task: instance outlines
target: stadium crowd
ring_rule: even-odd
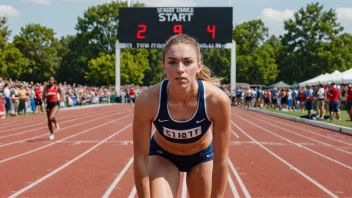
[[[303,113],[307,110],[309,119],[321,119],[340,120],[340,111],[341,107],[348,110],[352,105],[352,85],[336,85],[332,82],[327,85],[299,87],[288,87],[280,88],[276,87],[268,89],[259,87],[237,86],[232,94],[230,84],[223,84],[218,86],[231,98],[233,104],[247,108],[272,108],[284,111],[299,111]],[[93,86],[75,85],[77,84],[70,85],[65,82],[57,84],[62,88],[64,95],[64,102],[60,103],[60,108],[67,108],[75,106],[94,104],[119,102],[132,104],[141,92],[148,88],[147,86],[138,86],[131,85],[121,86],[121,98],[118,102],[114,86],[103,86],[99,87]],[[0,75],[0,96],[5,97],[5,108],[7,115],[24,115],[28,113],[43,113],[45,109],[43,100],[41,101],[43,89],[47,82],[41,83],[26,82],[15,80],[4,80]]]
[[[318,119],[341,120],[340,113],[340,109],[346,109],[350,116],[350,121],[352,120],[352,116],[350,110],[352,106],[352,84],[337,85],[331,82],[326,85],[321,84],[316,86],[308,85],[304,87],[285,87],[279,88],[275,87],[271,89],[264,89],[256,87],[254,88],[246,87],[248,88],[237,87],[235,93],[235,104],[247,108],[273,108],[284,111],[299,111],[303,113],[307,110],[307,116],[311,119]]]
[[[45,110],[44,106],[45,101],[42,101],[42,96],[43,88],[46,86],[47,82],[41,83],[37,83],[14,80],[4,80],[0,75],[0,97],[5,97],[4,104],[7,115],[25,115],[28,113],[43,113]],[[59,83],[56,85],[60,86],[64,93],[64,102],[60,103],[60,108],[67,108],[75,106],[104,103],[109,103],[116,102],[116,94],[114,86],[103,86],[99,87],[95,86],[88,86],[72,84],[72,85],[65,83]],[[135,97],[148,87],[140,86],[126,85],[128,86],[121,86],[121,102],[125,103],[129,103],[131,91],[135,91]],[[61,95],[58,95],[58,100],[60,100]]]

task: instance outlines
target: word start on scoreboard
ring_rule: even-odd
[[[119,8],[119,20],[118,37],[120,43],[125,43],[125,48],[162,48],[167,40],[173,35],[178,34],[187,34],[196,38],[201,48],[225,48],[226,44],[232,42],[232,7],[195,7],[189,8],[185,7],[149,8],[144,8]]]

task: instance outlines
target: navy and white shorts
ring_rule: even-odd
[[[154,136],[153,135],[150,141],[150,147],[149,156],[156,155],[162,156],[163,157],[167,159],[172,163],[178,168],[180,172],[188,172],[194,167],[199,164],[207,162],[213,160],[213,143],[212,143],[205,149],[197,153],[190,155],[176,155],[168,152],[161,148],[157,143],[154,138]]]

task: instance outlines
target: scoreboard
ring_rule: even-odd
[[[127,48],[162,48],[165,43],[172,35],[179,34],[187,34],[196,38],[201,48],[225,48],[226,43],[232,43],[232,17],[232,7],[150,7],[119,7],[118,39],[120,43],[125,43]]]

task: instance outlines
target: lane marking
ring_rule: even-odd
[[[260,126],[259,126],[252,122],[246,119],[242,118],[238,116],[236,116],[243,120],[267,132],[284,140],[292,144],[297,146],[297,147],[305,149],[309,151],[326,159],[342,166],[348,169],[352,170],[352,167],[345,164],[339,161],[329,157],[323,154],[309,148],[294,142],[275,133]]]
[[[322,185],[313,179],[297,168],[283,159],[260,143],[252,137],[241,128],[234,123],[231,123],[237,128],[245,135],[253,141],[263,149],[280,161],[285,164],[290,168],[292,169],[309,181],[331,196],[331,197],[338,198],[338,196],[333,193],[326,188]]]
[[[124,176],[128,169],[131,165],[132,164],[134,159],[133,156],[132,156],[128,162],[124,167],[116,178],[113,182],[109,187],[105,193],[102,197],[104,198],[108,198],[121,179]]]
[[[82,134],[87,132],[109,124],[125,118],[131,115],[133,114],[131,114],[126,116],[125,116],[115,120],[110,121],[100,125],[96,126],[92,128],[90,128],[81,132],[67,137],[61,140],[59,140],[50,144],[48,144],[44,146],[37,148],[21,154],[4,159],[0,161],[0,164],[8,161],[14,159],[18,158],[31,153],[38,151],[53,145],[65,140]]]
[[[232,192],[235,198],[239,198],[240,197],[235,185],[229,173],[228,176],[228,182]]]
[[[128,198],[134,198],[136,195],[136,189],[135,185],[132,189],[132,190],[129,195]]]
[[[187,198],[187,193],[188,195],[187,190],[187,173],[184,173],[183,175],[182,190],[181,194],[181,198]]]
[[[271,121],[287,126],[307,132],[318,136],[332,140],[338,142],[351,146],[352,146],[352,144],[341,140],[336,139],[332,137],[327,136],[319,133],[316,133],[314,132],[303,128],[297,127],[296,126],[287,124],[273,119],[266,118],[266,116],[261,116],[261,118],[266,120]],[[302,124],[304,123],[299,123],[305,126],[310,126],[308,127],[314,128],[313,126]],[[243,114],[246,116],[250,116],[251,115]],[[328,129],[324,129],[327,130],[328,132]],[[287,121],[289,121],[288,119]],[[294,123],[296,123],[295,121]]]
[[[37,131],[41,129],[48,129],[47,125],[46,127],[37,128],[29,130],[27,130],[23,132],[16,133],[4,136],[1,136],[0,139],[1,139],[14,136],[27,133],[34,131]],[[96,117],[97,115],[101,115],[103,114],[98,114],[96,115],[94,115],[82,117],[66,121],[60,122],[59,124],[61,125],[62,123],[66,123],[78,120],[84,120],[91,117]],[[66,129],[67,127],[65,128],[61,128],[60,130]],[[42,125],[42,123],[38,124],[41,125]],[[121,112],[118,113],[121,114]],[[104,114],[106,113],[102,113]],[[76,124],[75,126],[77,126]]]
[[[258,120],[272,126],[288,132],[289,133],[302,137],[306,139],[308,139],[312,141],[317,142],[326,146],[333,148],[337,150],[345,153],[348,154],[352,155],[352,152],[347,151],[340,149],[337,147],[333,145],[313,139],[314,138],[307,137],[301,134],[297,133],[294,132],[284,128],[277,126],[261,120]]]
[[[66,127],[60,129],[60,131],[67,129],[72,128],[76,126],[79,126],[83,124],[98,120],[105,118],[110,117],[114,115],[123,114],[121,113],[117,113],[109,115],[102,117],[101,117],[94,119],[83,122],[81,122],[77,124]],[[18,143],[22,143],[26,141],[41,137],[46,136],[50,135],[49,134],[48,132],[47,134],[43,134],[43,135],[36,136],[21,140],[7,143],[5,144],[0,145],[0,147],[3,147],[11,145]]]
[[[234,136],[235,134],[235,137],[239,139],[239,137],[237,133],[231,128],[231,131]],[[231,119],[231,121],[232,121],[232,120]]]
[[[2,128],[0,128],[1,130],[5,130],[6,128],[6,131],[1,131],[0,133],[4,133],[15,130],[19,129],[26,128],[39,125],[42,125],[42,120],[47,118],[43,116],[41,117],[43,118],[35,117],[38,118],[33,121],[32,122],[33,117],[31,120],[31,122],[27,123],[25,122],[24,124],[21,120],[21,124],[26,126],[23,126],[12,128],[14,125],[18,125],[19,120],[15,122],[12,123],[6,127]],[[59,115],[58,120],[61,119],[59,120],[63,119],[62,123],[69,121],[73,118],[78,117],[90,115],[93,113],[91,112],[86,112],[84,113],[74,114],[74,116],[70,117],[62,115]],[[37,123],[32,124],[29,123],[35,122]],[[110,111],[110,113],[114,112],[116,111]],[[102,113],[97,113],[100,114],[104,114]],[[25,125],[27,124],[31,124],[30,125]],[[39,121],[40,123],[38,123]],[[8,128],[10,129],[7,129]]]
[[[89,153],[99,146],[104,142],[108,140],[125,130],[133,124],[131,122],[130,124],[119,130],[113,134],[103,140],[99,143],[95,145],[78,156],[61,166],[48,174],[29,185],[24,188],[21,189],[15,193],[8,197],[10,198],[14,198],[20,195],[30,189],[34,187],[48,178],[52,176],[70,165],[81,158]]]
[[[242,191],[244,194],[246,198],[250,198],[251,197],[247,189],[238,173],[233,164],[231,160],[230,159],[229,157],[228,161],[228,165],[229,163],[230,168],[234,174],[236,179],[238,182],[240,186]]]

